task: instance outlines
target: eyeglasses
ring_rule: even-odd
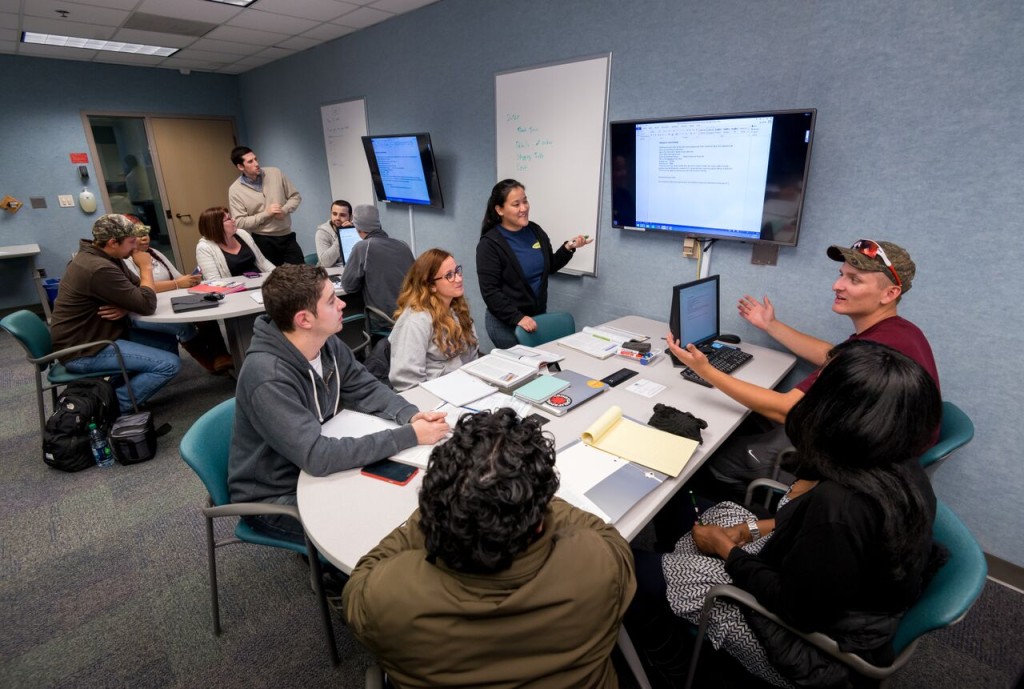
[[[865,239],[860,239],[851,246],[851,249],[860,253],[870,258],[880,258],[885,267],[888,269],[893,278],[895,285],[902,288],[902,282],[892,263],[880,245],[876,241]]]
[[[457,265],[455,269],[446,273],[441,276],[433,278],[429,281],[433,282],[439,280],[444,279],[450,282],[454,283],[457,277],[463,275],[463,265]]]

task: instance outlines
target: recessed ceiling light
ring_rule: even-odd
[[[241,7],[247,7],[254,3],[257,0],[206,0],[220,4],[224,4]]]
[[[172,48],[141,44],[48,34],[44,34],[29,32],[22,32],[22,43],[68,47],[155,56],[166,57],[178,52],[179,48]]]

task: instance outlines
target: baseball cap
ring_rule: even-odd
[[[106,214],[97,219],[93,226],[92,230],[94,241],[105,243],[111,239],[119,240],[124,238],[136,236],[136,224],[131,221],[128,217],[118,214]]]
[[[848,248],[835,245],[828,247],[827,254],[833,261],[846,262],[858,269],[870,272],[882,272],[896,285],[897,283],[890,271],[894,272],[903,293],[910,291],[917,267],[905,249],[891,242],[861,239]]]
[[[375,205],[358,205],[353,209],[352,221],[358,232],[369,233],[381,229],[379,212]]]

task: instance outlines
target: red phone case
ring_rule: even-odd
[[[368,467],[364,467],[361,471],[362,475],[384,481],[399,486],[405,486],[416,476],[419,470],[418,468],[413,467],[413,470],[404,481],[401,481],[375,473],[367,471]]]

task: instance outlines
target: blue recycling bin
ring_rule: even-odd
[[[47,278],[42,281],[50,307],[53,308],[58,293],[60,278]]]

